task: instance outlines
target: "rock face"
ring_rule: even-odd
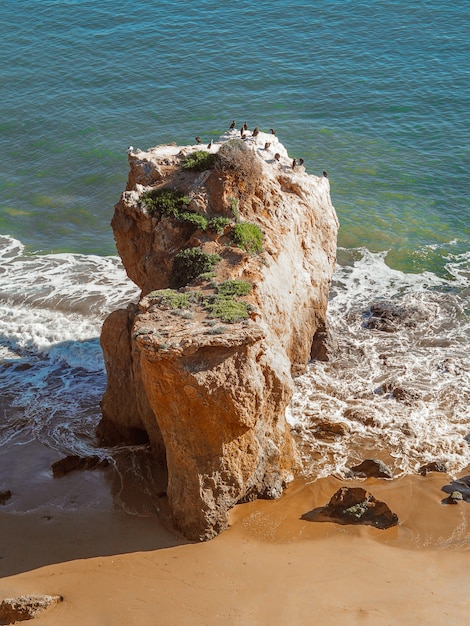
[[[115,209],[112,225],[117,247],[129,277],[143,290],[140,303],[112,313],[104,323],[101,339],[108,376],[108,386],[102,402],[103,417],[98,432],[104,442],[129,441],[146,433],[157,458],[168,466],[168,500],[176,526],[190,539],[210,539],[227,526],[227,512],[234,504],[258,497],[278,497],[299,466],[298,456],[284,416],[293,391],[292,375],[301,372],[309,360],[313,338],[318,328],[324,330],[329,285],[334,270],[338,221],[330,199],[328,178],[308,175],[302,166],[294,167],[279,139],[261,132],[255,137],[249,135],[243,143],[235,132],[228,133],[212,146],[205,166],[193,169],[187,164],[199,147],[160,146],[149,151],[129,153],[130,171],[127,187]],[[162,189],[180,192],[179,208],[151,204],[149,197],[161,198]],[[180,267],[190,256],[192,264],[184,281]],[[210,274],[198,261],[211,262]]]

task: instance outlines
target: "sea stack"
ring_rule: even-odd
[[[323,179],[276,165],[263,147],[269,139],[287,163],[290,155],[276,137],[260,132],[256,138],[241,141],[237,129],[220,136],[206,160],[190,146],[161,145],[146,152],[138,151],[129,154],[130,171],[127,186],[115,208],[112,224],[116,244],[128,275],[142,290],[140,301],[110,315],[104,324],[101,338],[108,378],[98,433],[102,443],[131,442],[148,435],[157,462],[166,464],[168,472],[167,499],[175,526],[189,539],[204,540],[212,538],[228,526],[228,512],[235,504],[258,498],[277,498],[299,469],[299,457],[284,416],[293,392],[293,377],[304,370],[317,329],[325,327],[328,292],[335,265],[338,221]]]

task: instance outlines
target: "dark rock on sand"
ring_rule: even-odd
[[[101,459],[97,456],[82,457],[75,455],[69,455],[54,463],[51,466],[54,477],[61,477],[73,471],[84,470],[89,470],[105,468],[109,465],[109,461],[106,459]]]
[[[374,458],[372,459],[367,459],[357,465],[350,468],[351,473],[356,477],[364,477],[369,478],[369,477],[393,479],[393,474],[386,464],[379,459]]]
[[[430,462],[421,466],[418,471],[422,476],[426,476],[429,472],[437,472],[446,473],[447,469],[444,463],[436,461]]]
[[[449,484],[442,487],[442,491],[450,495],[446,498],[441,503],[448,504],[454,504],[460,501],[470,502],[470,476],[465,476],[458,479],[454,480]]]
[[[4,491],[0,491],[0,505],[4,505],[12,496],[12,494],[10,490],[6,490]]]
[[[387,504],[378,500],[369,492],[362,488],[356,487],[352,488],[348,487],[342,487],[334,494],[327,505],[322,508],[304,516],[304,519],[309,519],[315,521],[331,521],[343,524],[361,524],[370,525],[382,529],[386,529],[398,524],[398,516],[390,510]]]
[[[56,604],[64,600],[62,596],[38,595],[24,595],[14,598],[6,598],[0,604],[0,624],[13,624],[19,621],[26,621],[34,618],[40,613],[52,605]]]

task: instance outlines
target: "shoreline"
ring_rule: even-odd
[[[215,539],[205,543],[192,543],[177,535],[155,516],[136,516],[118,510],[112,500],[98,497],[101,505],[67,510],[46,503],[31,512],[10,513],[7,506],[0,507],[1,571],[0,591],[2,598],[30,593],[61,594],[65,601],[36,618],[36,623],[51,624],[176,624],[275,624],[287,622],[298,626],[320,620],[324,624],[424,624],[434,626],[464,623],[468,608],[468,564],[470,508],[467,502],[444,506],[442,487],[451,482],[447,474],[414,475],[392,480],[340,480],[330,477],[313,482],[297,478],[278,501],[259,500],[234,507],[230,516],[230,528]],[[301,519],[310,510],[324,505],[340,485],[362,486],[389,505],[399,515],[400,525],[386,530]],[[74,473],[60,480],[68,482],[78,494],[80,490],[110,491],[106,471]],[[91,473],[93,481],[84,479]]]

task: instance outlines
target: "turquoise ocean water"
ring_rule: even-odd
[[[338,272],[332,294],[330,325],[349,348],[348,367],[321,366],[301,382],[316,395],[325,394],[324,403],[312,399],[314,415],[347,422],[350,436],[327,443],[312,440],[314,472],[340,471],[363,447],[374,451],[385,427],[392,433],[384,454],[394,459],[396,472],[412,470],[419,462],[440,456],[457,472],[470,463],[466,436],[469,432],[470,366],[468,361],[470,248],[470,4],[465,0],[386,1],[382,0],[288,0],[172,2],[168,1],[6,0],[0,4],[0,126],[1,340],[4,352],[0,383],[8,402],[0,432],[0,445],[37,438],[57,454],[94,447],[93,430],[99,416],[98,402],[105,382],[98,340],[100,324],[106,312],[136,296],[136,290],[127,282],[117,259],[109,220],[127,178],[127,146],[146,148],[165,142],[193,143],[195,135],[215,140],[233,120],[266,130],[273,127],[293,158],[304,158],[308,173],[328,171],[332,197],[340,222]],[[433,313],[425,324],[399,331],[389,346],[382,335],[365,335],[361,320],[373,300],[389,298]],[[413,388],[419,398],[412,407],[400,404],[380,389],[385,376]],[[378,416],[374,425],[349,423],[344,410],[352,404]],[[295,400],[292,420],[310,433],[313,425],[302,422],[303,402]],[[432,446],[428,447],[429,423],[437,414]],[[377,357],[386,350],[392,363],[388,367]]]

